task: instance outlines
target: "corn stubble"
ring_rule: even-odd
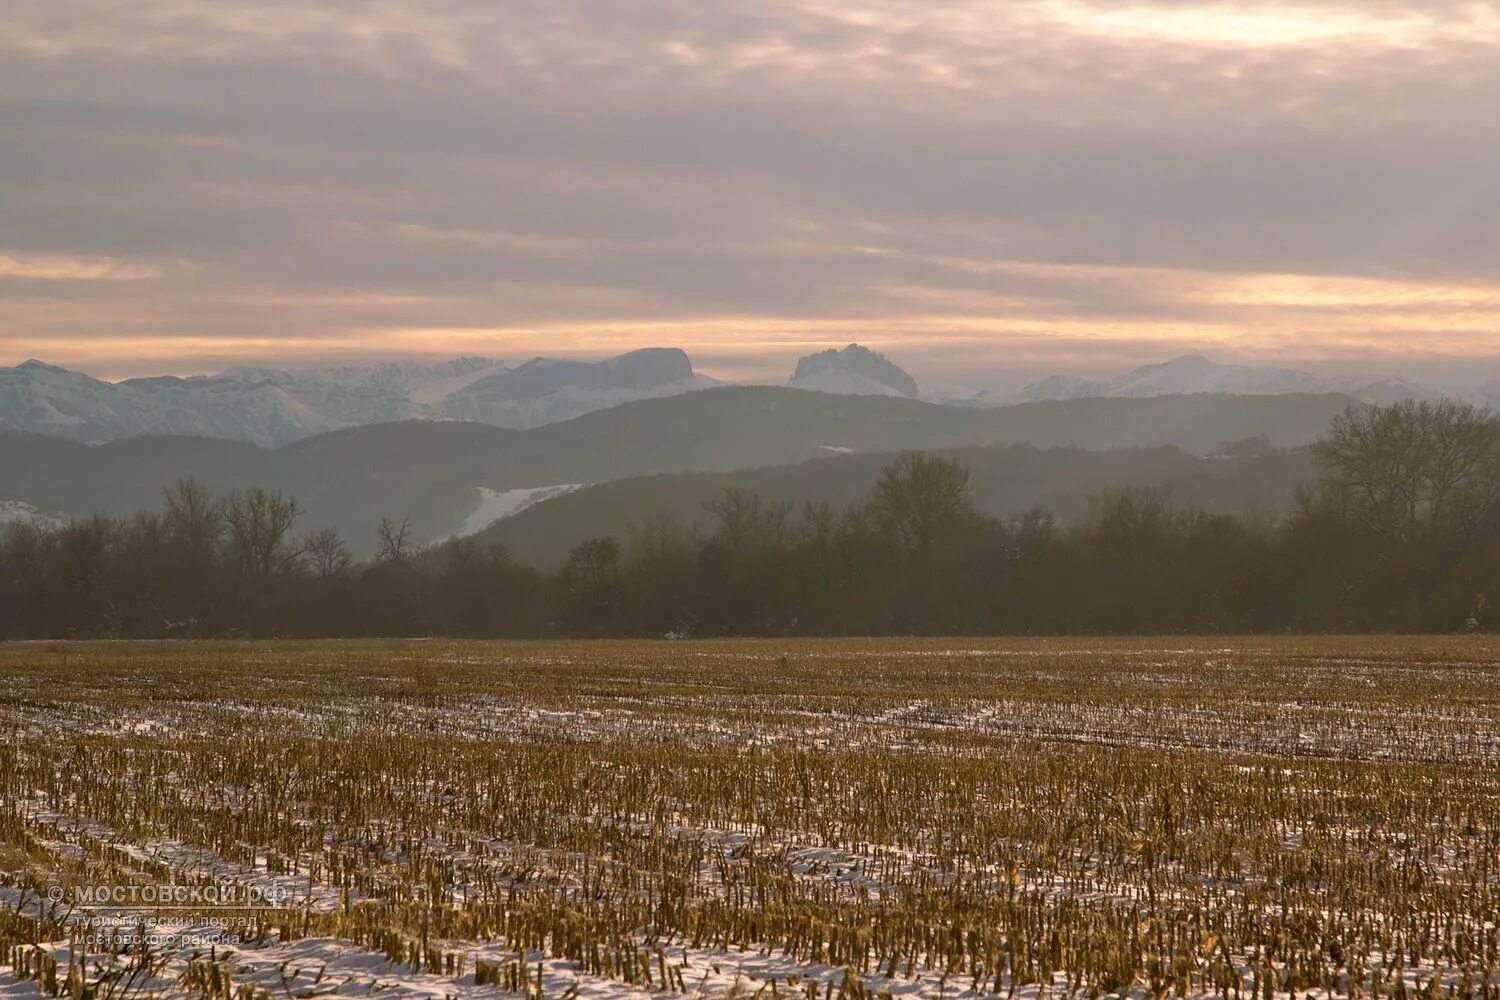
[[[353,992],[359,983],[311,968],[255,972],[248,956],[329,938],[378,958],[372,990],[410,974],[448,990],[560,998],[637,992],[816,1000],[904,995],[1034,997],[1500,997],[1500,648],[1484,640],[1214,640],[1145,641],[484,644],[82,645],[0,648],[0,872],[0,968],[46,995],[98,998],[160,993],[237,1000]],[[78,946],[80,911],[47,901],[50,886],[223,882],[298,886],[293,902],[260,912],[211,950]]]

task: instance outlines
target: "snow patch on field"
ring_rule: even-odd
[[[469,515],[454,537],[465,537],[476,534],[498,521],[514,515],[531,506],[569,493],[581,488],[583,484],[566,484],[535,488],[525,488],[499,491],[485,487],[479,487],[480,501],[478,507]]]

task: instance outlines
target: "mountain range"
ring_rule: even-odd
[[[1407,381],[1330,378],[1290,370],[1229,365],[1192,355],[1097,381],[1057,375],[1009,395],[928,390],[883,354],[854,344],[802,357],[785,387],[722,384],[697,373],[684,351],[655,347],[596,362],[539,358],[516,365],[485,358],[462,358],[436,365],[396,363],[289,371],[241,366],[211,377],[130,379],[116,384],[36,361],[0,371],[0,524],[49,527],[95,514],[122,515],[159,505],[162,489],[189,475],[218,492],[255,487],[281,490],[304,506],[301,529],[335,528],[363,555],[370,554],[380,517],[409,518],[415,542],[430,544],[467,534],[502,543],[526,561],[555,565],[578,540],[600,533],[622,535],[657,511],[673,512],[689,531],[704,528],[703,500],[726,487],[753,489],[773,499],[848,502],[866,493],[879,467],[900,449],[951,450],[973,468],[976,503],[996,516],[1040,503],[1068,516],[1098,489],[1135,482],[1166,483],[1182,500],[1222,512],[1277,514],[1312,473],[1307,454],[1293,450],[1321,435],[1334,415],[1357,400],[1376,402],[1435,395]],[[1222,449],[1221,444],[1258,439],[1256,449]],[[1486,400],[1500,404],[1500,381]]]
[[[35,360],[0,370],[0,429],[54,435],[87,444],[147,435],[194,435],[245,441],[273,448],[327,432],[402,420],[463,420],[517,430],[566,421],[623,403],[683,394],[721,384],[695,371],[687,353],[675,348],[647,348],[598,362],[538,358],[516,365],[486,358],[462,358],[438,364],[392,363],[290,370],[258,367],[235,367],[214,376],[138,378],[112,383]],[[890,359],[858,344],[801,357],[787,385],[793,389],[844,395],[880,395],[975,408],[1087,398],[1142,398],[1171,395],[1216,394],[1244,395],[1337,394],[1376,403],[1438,395],[1406,380],[1319,376],[1302,371],[1223,364],[1191,355],[1098,381],[1059,374],[1008,394],[933,389],[924,393],[917,380]],[[1473,398],[1480,402],[1500,405],[1499,379]]]
[[[689,392],[716,384],[715,380],[696,374],[686,354],[678,349],[649,348],[596,363],[538,358],[513,367],[489,358],[463,358],[436,365],[393,363],[290,371],[251,367],[233,368],[215,376],[139,378],[112,383],[38,361],[0,370],[0,429],[49,434],[87,443],[163,434],[220,437],[274,447],[335,430],[401,420],[472,420],[499,427],[526,428],[565,420],[628,401]]]
[[[1136,398],[1182,394],[1282,395],[1297,393],[1338,393],[1363,402],[1383,405],[1405,399],[1435,398],[1441,395],[1403,378],[1368,379],[1350,376],[1322,376],[1299,370],[1218,363],[1200,355],[1187,355],[1159,364],[1145,365],[1109,379],[1094,380],[1061,374],[1032,383],[1006,399],[1007,403],[1088,398]]]

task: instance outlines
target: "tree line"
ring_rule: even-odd
[[[1043,509],[997,519],[974,509],[967,468],[954,460],[913,451],[887,465],[866,499],[848,507],[773,503],[746,491],[728,490],[708,504],[712,529],[696,533],[663,516],[635,525],[625,538],[597,537],[576,545],[563,569],[550,573],[515,563],[502,547],[461,539],[419,549],[406,521],[381,521],[375,558],[358,563],[336,531],[296,532],[302,511],[294,499],[256,488],[219,496],[190,479],[165,490],[161,508],[124,519],[95,518],[55,529],[17,525],[0,538],[0,638],[101,637],[547,636],[1244,633],[1295,631],[1461,631],[1500,628],[1489,597],[1500,593],[1500,419],[1484,409],[1447,401],[1350,408],[1314,447],[1325,475],[1275,524],[1175,507],[1161,492],[1135,486],[1099,494],[1080,523],[1064,526]]]

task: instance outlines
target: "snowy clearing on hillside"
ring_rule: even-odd
[[[466,537],[476,534],[500,520],[514,515],[531,506],[580,489],[583,484],[567,484],[544,487],[498,491],[485,487],[477,487],[480,496],[479,505],[466,519],[454,537]]]

